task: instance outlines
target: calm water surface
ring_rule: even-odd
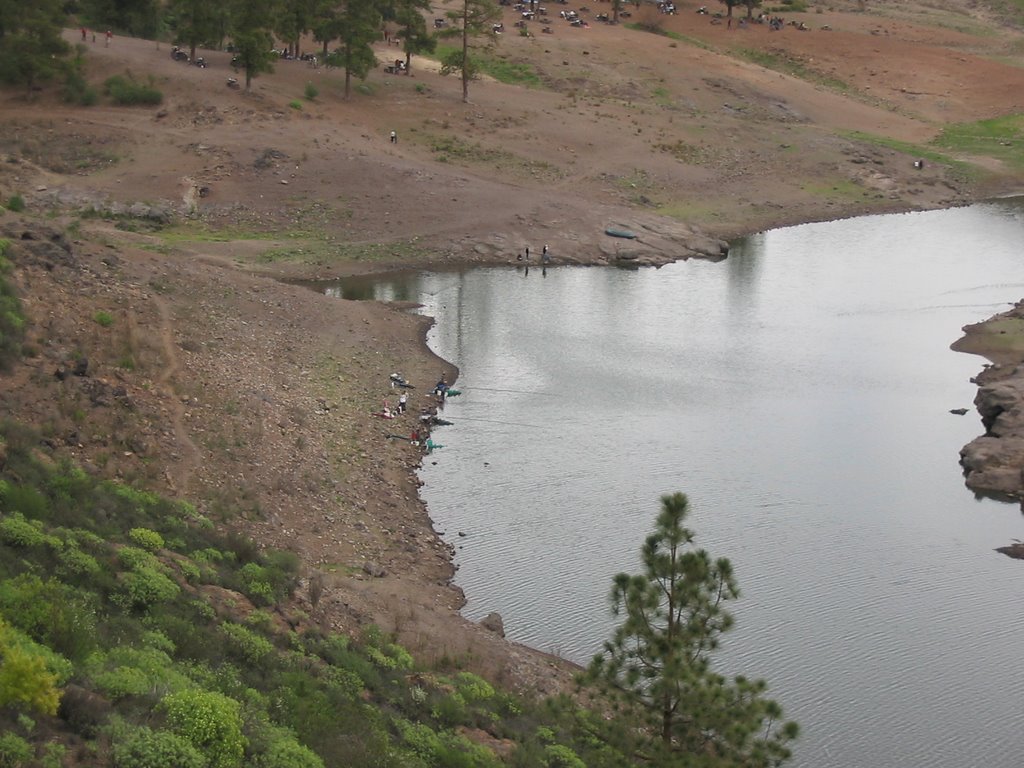
[[[454,544],[469,618],[500,612],[510,638],[585,663],[613,630],[607,596],[615,572],[638,570],[638,551],[658,511],[660,495],[678,490],[689,493],[699,545],[732,560],[744,595],[735,605],[737,625],[724,641],[718,671],[766,677],[772,694],[803,727],[795,766],[925,766],[939,768],[1018,766],[1024,753],[1023,564],[992,552],[1024,534],[1019,507],[976,499],[963,485],[957,451],[981,431],[970,381],[985,361],[948,350],[963,325],[986,318],[1024,296],[1024,205],[1019,199],[949,211],[873,217],[770,231],[737,244],[723,263],[692,262],[634,272],[592,268],[494,269],[417,276],[373,287],[377,296],[419,298],[438,321],[429,338],[433,350],[459,366],[461,396],[448,401],[444,415],[456,423],[434,434],[446,446],[424,462],[422,490],[438,529]]]

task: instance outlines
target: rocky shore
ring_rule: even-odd
[[[990,362],[974,380],[979,386],[974,402],[986,431],[960,450],[966,485],[977,494],[1021,502],[1024,506],[1024,299],[1010,310],[980,323],[964,327],[965,336],[951,346],[955,350],[985,356]],[[997,549],[1008,556],[1024,559],[1024,543],[1018,542]]]

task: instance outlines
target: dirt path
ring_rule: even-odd
[[[201,460],[201,451],[193,441],[185,424],[186,410],[176,390],[175,380],[181,370],[174,337],[174,329],[168,304],[163,298],[153,295],[152,300],[160,319],[159,337],[165,365],[157,380],[168,409],[175,442],[178,448],[176,456],[172,456],[173,461],[166,466],[167,478],[172,491],[183,496],[188,496],[191,478],[196,467]]]

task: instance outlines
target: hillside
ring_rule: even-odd
[[[292,627],[354,634],[374,623],[425,663],[448,659],[517,691],[551,693],[568,689],[571,665],[512,643],[462,618],[450,550],[433,530],[414,475],[422,450],[384,434],[412,432],[440,373],[452,381],[458,372],[424,348],[427,321],[396,306],[338,301],[287,281],[394,269],[513,261],[523,248],[548,244],[556,263],[637,265],[721,255],[721,240],[777,225],[875,212],[944,207],[1024,187],[1024,33],[986,5],[946,0],[934,3],[838,2],[783,17],[809,27],[714,24],[689,1],[670,16],[644,6],[616,27],[595,21],[607,3],[579,12],[590,26],[571,27],[549,3],[550,25],[534,20],[520,37],[510,7],[488,71],[514,83],[486,76],[470,85],[470,104],[462,104],[460,82],[440,76],[436,62],[415,56],[409,77],[376,70],[344,100],[342,73],[289,60],[254,81],[251,92],[229,89],[230,53],[205,50],[206,70],[171,60],[169,44],[126,38],[85,43],[86,77],[97,86],[116,73],[152,82],[165,96],[159,107],[67,106],[54,90],[0,93],[0,202],[20,195],[26,210],[0,212],[0,238],[10,239],[11,278],[28,316],[23,359],[0,377],[0,411],[42,433],[36,452],[49,464],[69,458],[94,478],[111,478],[189,502],[216,525],[299,555]],[[389,374],[399,371],[415,384],[409,414],[386,424],[372,415],[390,397]],[[608,238],[608,225],[643,232],[639,243]],[[382,63],[402,56],[382,40],[376,50]]]

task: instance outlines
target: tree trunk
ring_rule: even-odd
[[[462,72],[463,102],[468,104],[468,89],[469,71],[468,48],[468,6],[464,12],[463,23],[462,46]]]

